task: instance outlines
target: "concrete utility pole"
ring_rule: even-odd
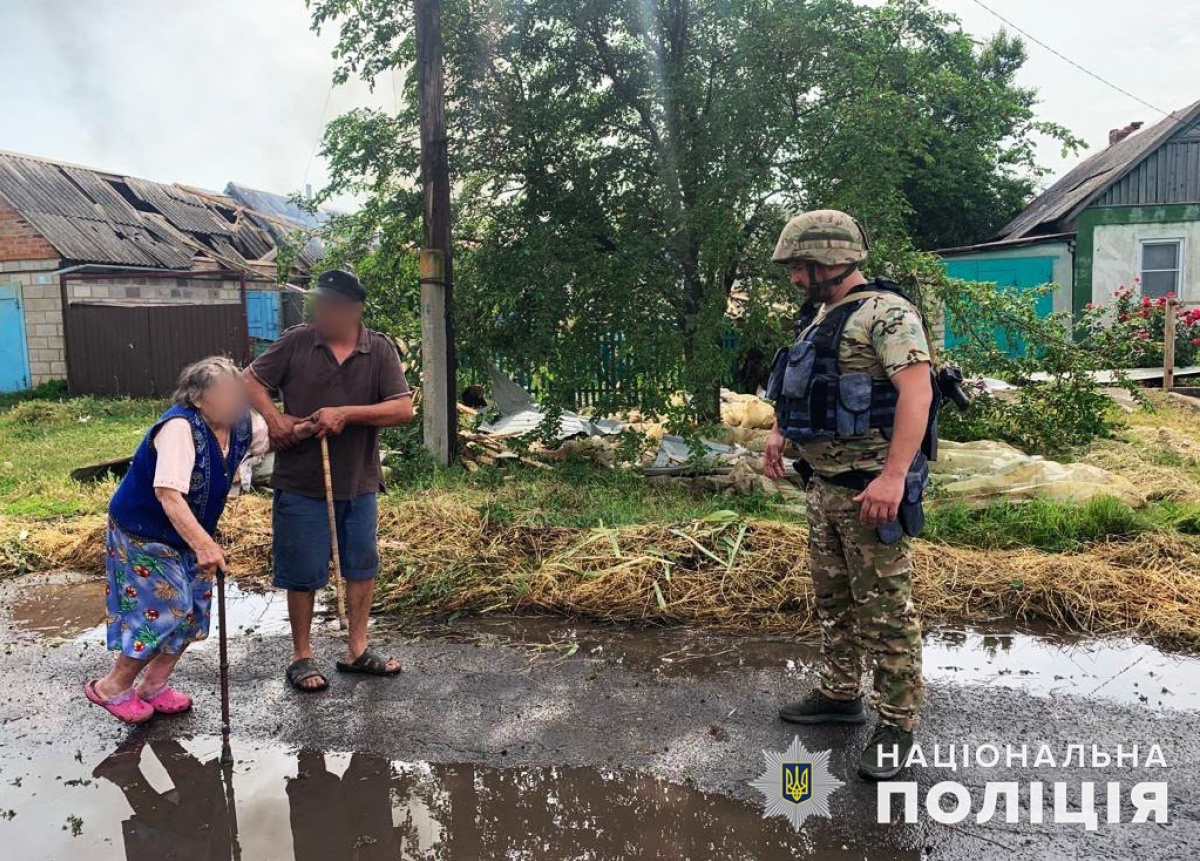
[[[424,248],[421,253],[422,383],[422,407],[425,444],[440,464],[448,464],[454,459],[457,440],[456,359],[453,322],[453,277],[450,214],[450,187],[447,139],[444,110],[444,79],[439,0],[415,0],[415,20],[422,179],[424,195]]]

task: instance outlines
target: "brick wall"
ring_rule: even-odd
[[[58,252],[43,238],[39,232],[2,198],[0,198],[0,261],[37,260],[58,259]]]
[[[40,260],[0,261],[0,284],[18,286],[22,300],[27,348],[32,385],[66,377],[63,329],[58,275],[52,274],[61,262],[55,258]]]

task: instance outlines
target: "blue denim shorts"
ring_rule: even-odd
[[[329,531],[327,505],[325,498],[314,498],[278,490],[274,491],[273,532],[274,585],[279,588],[297,591],[316,591],[327,585],[332,551]],[[377,502],[375,493],[367,493],[348,500],[334,501],[341,575],[348,580],[369,580],[376,576],[379,565],[377,542]]]

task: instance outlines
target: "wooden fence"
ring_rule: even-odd
[[[1172,297],[1167,299],[1165,306],[1164,329],[1164,343],[1163,391],[1169,392],[1174,388],[1176,364],[1175,359],[1176,325],[1179,307],[1200,306],[1200,302],[1192,301],[1182,301]]]

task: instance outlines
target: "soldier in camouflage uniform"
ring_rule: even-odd
[[[865,373],[875,380],[889,380],[896,390],[894,423],[888,437],[874,426],[861,435],[828,437],[799,444],[807,481],[806,507],[810,534],[811,571],[823,633],[823,664],[820,686],[804,700],[781,708],[781,719],[797,723],[863,723],[867,717],[860,691],[864,664],[874,665],[872,704],[879,714],[879,724],[861,757],[860,773],[874,779],[893,777],[900,769],[892,764],[890,752],[896,748],[901,764],[911,747],[923,694],[920,623],[912,601],[912,555],[908,537],[884,544],[877,530],[896,520],[907,476],[925,438],[933,401],[929,344],[917,309],[899,293],[877,288],[890,282],[869,282],[858,268],[868,250],[867,236],[858,223],[844,213],[826,210],[801,214],[784,227],[772,260],[790,266],[792,283],[803,288],[807,302],[820,307],[815,325],[840,302],[867,296],[846,320],[835,352],[840,373]],[[775,479],[783,476],[782,450],[787,440],[777,421],[764,454],[765,473]],[[863,476],[861,489],[845,486],[846,476]]]

